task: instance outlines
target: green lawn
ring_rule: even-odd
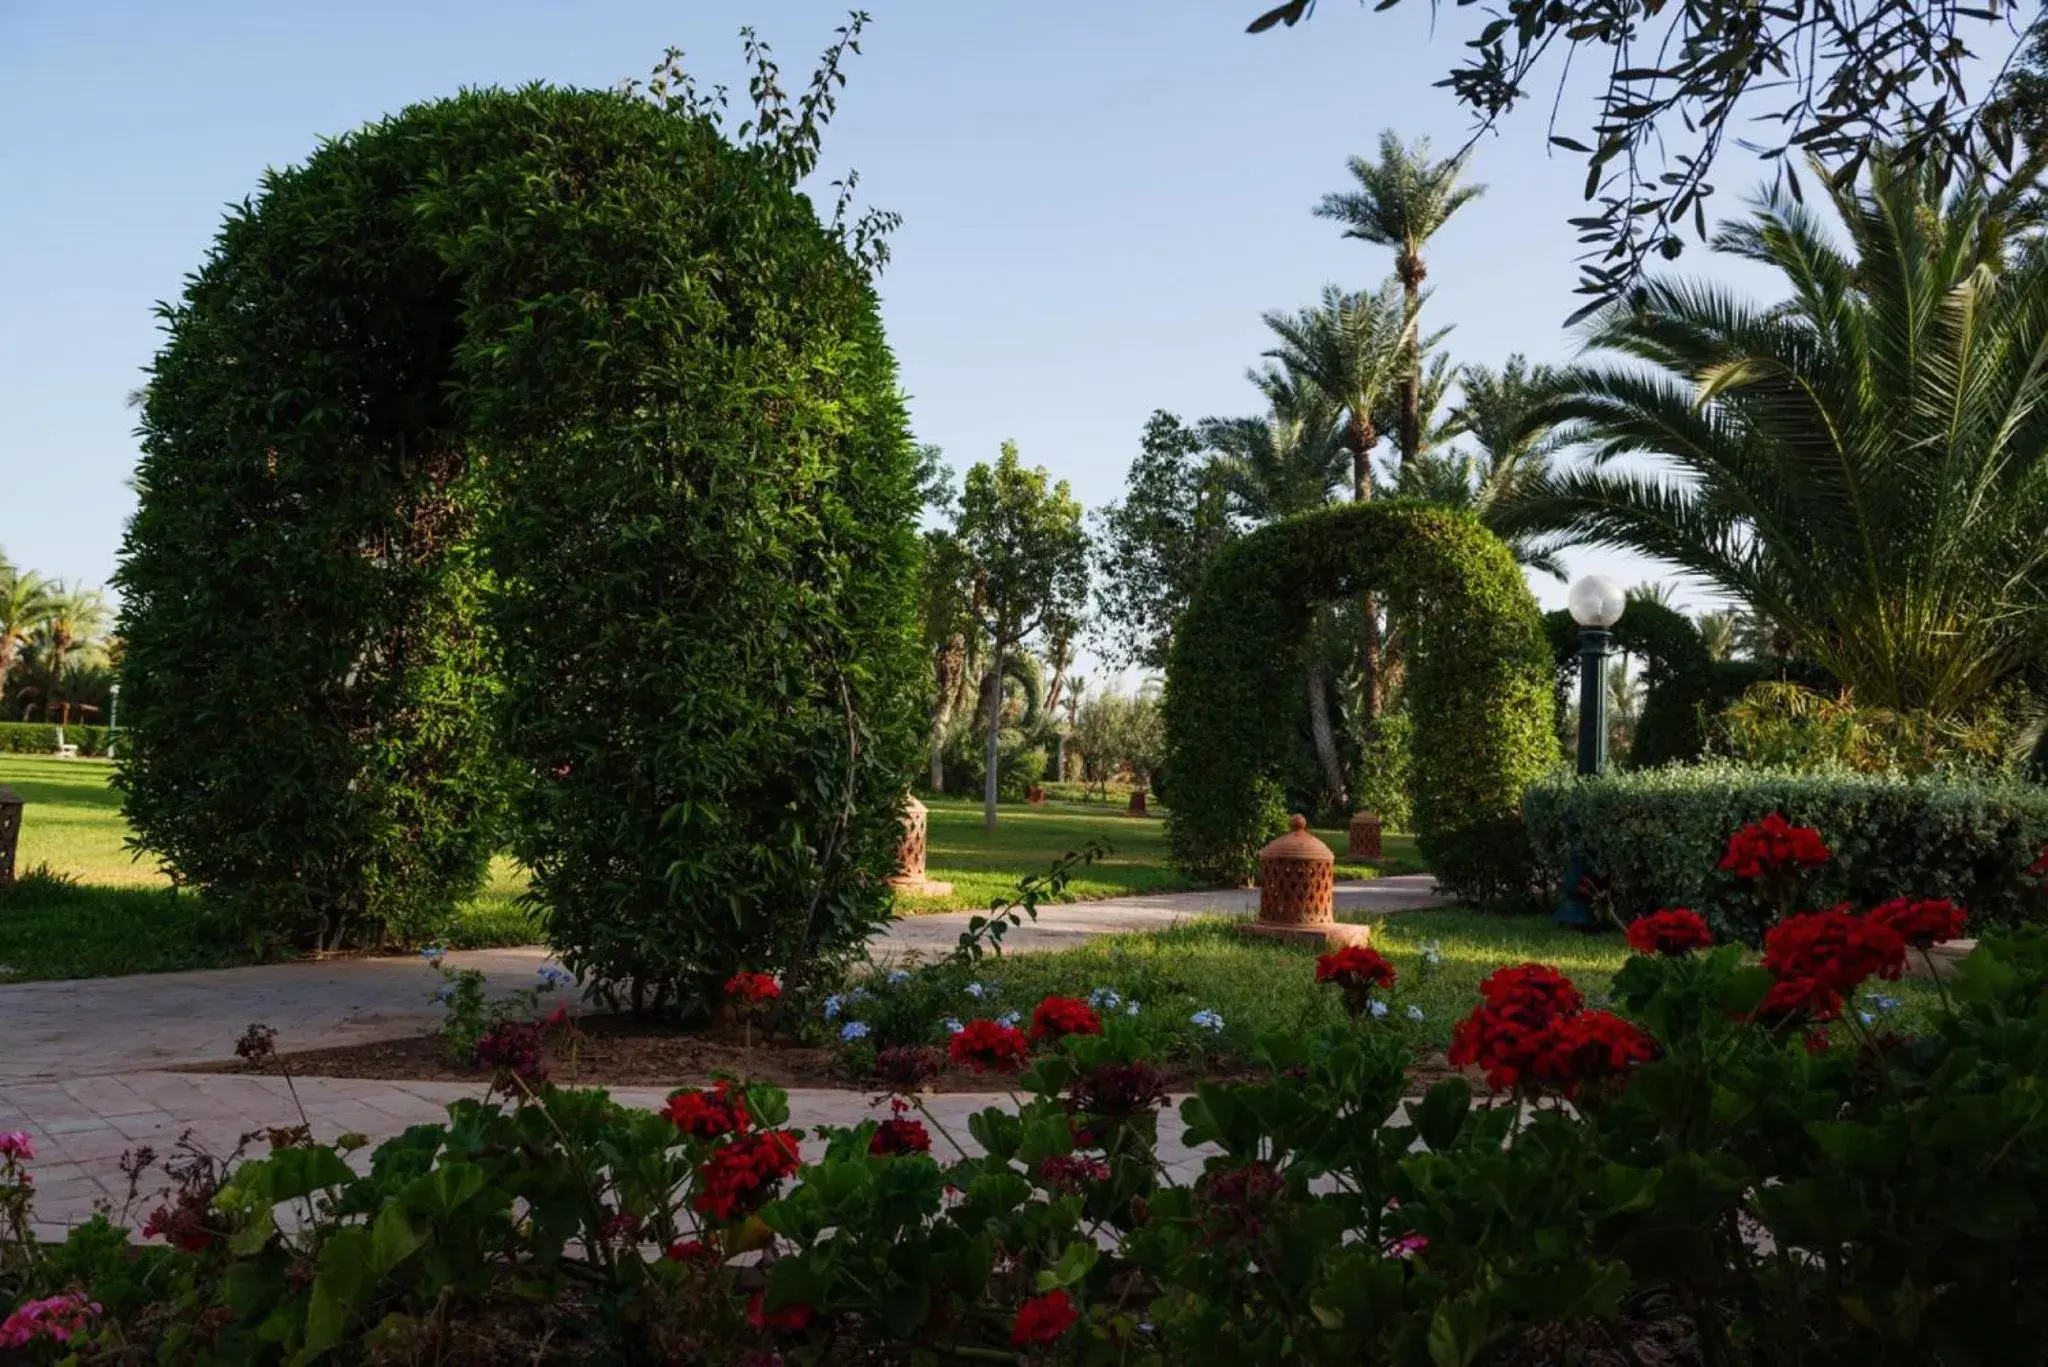
[[[45,866],[77,886],[40,885],[11,895],[0,913],[0,982],[229,965],[247,958],[244,948],[208,939],[194,898],[173,891],[167,878],[150,860],[136,860],[124,846],[126,831],[107,761],[0,755],[0,781],[22,797],[26,808],[17,865],[20,874]],[[902,898],[904,914],[983,906],[1010,893],[1018,879],[1097,838],[1111,846],[1112,854],[1082,871],[1067,889],[1070,901],[1194,887],[1169,865],[1163,824],[1157,816],[1133,819],[1109,804],[1004,805],[995,832],[985,831],[978,802],[937,797],[930,802],[929,876],[955,885],[949,898]],[[503,857],[495,861],[486,887],[434,937],[457,949],[523,943],[539,938],[535,924],[516,903],[527,882],[519,866]],[[1340,878],[1419,867],[1409,838],[1390,835],[1380,870],[1339,863]],[[1322,838],[1341,854],[1344,834],[1322,830]]]
[[[1137,819],[1110,805],[1052,801],[1043,806],[1003,805],[994,831],[986,830],[980,801],[936,796],[926,799],[929,815],[927,877],[952,884],[952,894],[942,898],[899,898],[899,909],[905,914],[987,907],[992,899],[1008,896],[1020,876],[1042,870],[1062,855],[1096,838],[1111,846],[1110,856],[1080,870],[1068,885],[1067,900],[1093,900],[1134,894],[1192,889],[1201,886],[1170,866],[1163,822],[1156,814]],[[1317,833],[1340,857],[1338,877],[1353,878],[1420,869],[1411,837],[1389,835],[1385,842],[1387,857],[1377,868],[1344,862],[1345,833],[1320,829]]]

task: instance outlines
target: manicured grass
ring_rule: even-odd
[[[1029,1008],[1048,994],[1085,996],[1103,986],[1141,1004],[1140,1017],[1156,1026],[1147,1032],[1170,1051],[1202,1048],[1243,1056],[1262,1033],[1308,1033],[1343,1017],[1338,992],[1314,983],[1314,951],[1245,938],[1220,917],[1161,932],[1108,937],[1061,952],[985,959],[974,975],[989,994],[979,1002],[962,1004],[979,1016]],[[1458,906],[1395,913],[1375,919],[1375,946],[1391,959],[1400,975],[1389,1004],[1421,1048],[1446,1048],[1453,1023],[1473,1009],[1481,981],[1499,966],[1534,960],[1559,968],[1597,1005],[1628,953],[1619,933],[1589,934],[1554,927],[1544,916],[1498,916]],[[1928,1008],[1937,996],[1932,985],[1911,979],[1875,989],[1903,1000],[1907,1022]],[[1190,1025],[1196,1011],[1214,1011],[1225,1023],[1213,1034]],[[1423,947],[1434,945],[1441,959],[1434,969],[1424,967]],[[1406,1022],[1407,1006],[1421,1008],[1421,1023]]]
[[[11,788],[25,801],[16,872],[23,875],[45,866],[74,886],[38,883],[0,899],[0,982],[83,977],[223,966],[248,961],[246,948],[208,937],[196,897],[172,890],[169,878],[146,857],[138,862],[123,845],[127,829],[120,810],[120,795],[109,786],[113,765],[102,760],[0,755],[0,784]],[[494,862],[487,885],[436,938],[462,948],[532,942],[538,935],[529,915],[515,904],[527,881],[516,865],[502,857]]]
[[[1064,901],[1083,901],[1148,893],[1187,890],[1202,886],[1171,866],[1163,821],[1158,816],[1130,817],[1124,808],[1103,804],[1050,802],[1042,806],[1007,804],[1000,807],[995,831],[985,829],[980,801],[936,795],[925,800],[929,811],[927,873],[931,879],[952,883],[952,894],[940,898],[898,897],[899,914],[911,915],[948,910],[987,908],[991,900],[1008,897],[1021,876],[1043,871],[1062,855],[1080,849],[1092,838],[1110,845],[1111,855],[1079,870],[1069,883]],[[1359,878],[1420,868],[1410,837],[1389,834],[1385,842],[1387,858],[1377,867],[1349,863],[1342,858],[1346,844],[1345,833],[1325,830],[1316,832],[1339,855],[1338,878]]]

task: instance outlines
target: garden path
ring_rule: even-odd
[[[270,1025],[284,1050],[340,1046],[421,1033],[439,1021],[425,968],[414,958],[350,958],[217,970],[0,986],[0,1130],[25,1129],[37,1147],[38,1223],[43,1232],[56,1234],[106,1200],[119,1207],[128,1186],[118,1167],[122,1152],[147,1143],[164,1155],[188,1129],[210,1152],[225,1153],[247,1132],[297,1121],[298,1111],[283,1079],[165,1070],[232,1059],[235,1039],[254,1021]],[[478,1084],[303,1078],[296,1081],[298,1102],[320,1140],[354,1130],[377,1141],[441,1117],[448,1101],[482,1091]],[[1153,895],[1041,908],[1037,922],[1011,930],[1005,945],[1011,952],[1043,952],[1116,931],[1159,929],[1193,916],[1254,911],[1256,893],[1223,891]],[[1438,899],[1426,874],[1339,885],[1339,911],[1372,914],[1427,905]],[[878,956],[941,953],[951,948],[971,913],[947,913],[899,921],[877,944]],[[868,1098],[858,1093],[802,1088],[791,1093],[792,1125],[851,1124],[869,1113]],[[501,983],[528,983],[548,952],[534,947],[453,953],[449,963],[482,969]],[[932,1099],[936,1117],[963,1137],[965,1117],[995,1098],[953,1093]],[[1169,1114],[1162,1125],[1162,1157],[1173,1165],[1197,1161],[1180,1142],[1178,1119]],[[615,1093],[630,1104],[657,1103],[665,1089],[619,1088]]]

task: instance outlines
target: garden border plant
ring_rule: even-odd
[[[410,108],[266,177],[260,198],[237,207],[167,323],[143,410],[142,496],[120,569],[126,653],[119,777],[138,842],[194,887],[235,938],[288,948],[425,938],[475,887],[502,842],[529,868],[551,941],[584,982],[633,1005],[695,1004],[742,966],[824,971],[887,918],[903,781],[917,757],[920,663],[910,630],[916,561],[914,455],[872,284],[881,222],[823,222],[795,185],[812,169],[858,18],[796,102],[750,35],[756,108],[735,144],[670,59],[646,99],[626,91],[480,90]]]
[[[1417,844],[1446,891],[1486,903],[1517,903],[1530,891],[1530,868],[1519,810],[1522,792],[1555,759],[1551,697],[1554,675],[1534,602],[1507,547],[1470,517],[1401,500],[1327,508],[1271,524],[1220,551],[1175,634],[1163,704],[1167,738],[1160,782],[1175,859],[1203,878],[1240,884],[1252,871],[1258,849],[1285,827],[1279,781],[1292,739],[1288,721],[1300,683],[1299,654],[1315,604],[1372,590],[1415,607],[1408,680],[1413,722],[1412,792]]]

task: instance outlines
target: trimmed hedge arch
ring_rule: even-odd
[[[120,569],[126,651],[119,778],[139,839],[245,938],[316,947],[432,932],[506,841],[531,872],[552,940],[585,980],[647,1004],[696,999],[736,969],[796,967],[854,949],[887,914],[902,788],[919,752],[914,458],[869,278],[765,149],[734,147],[708,119],[622,94],[532,87],[429,102],[325,146],[235,210],[168,322],[143,416],[142,498]]]
[[[1514,901],[1529,889],[1529,862],[1518,809],[1523,791],[1557,758],[1551,722],[1552,673],[1535,603],[1505,545],[1471,518],[1406,500],[1329,508],[1264,527],[1221,551],[1176,629],[1165,689],[1166,756],[1161,779],[1174,858],[1197,876],[1240,883],[1254,870],[1257,849],[1285,827],[1276,775],[1285,761],[1290,707],[1301,686],[1301,645],[1315,604],[1373,589],[1416,605],[1417,632],[1408,667],[1412,715],[1414,817],[1421,851],[1447,890],[1487,902]]]

